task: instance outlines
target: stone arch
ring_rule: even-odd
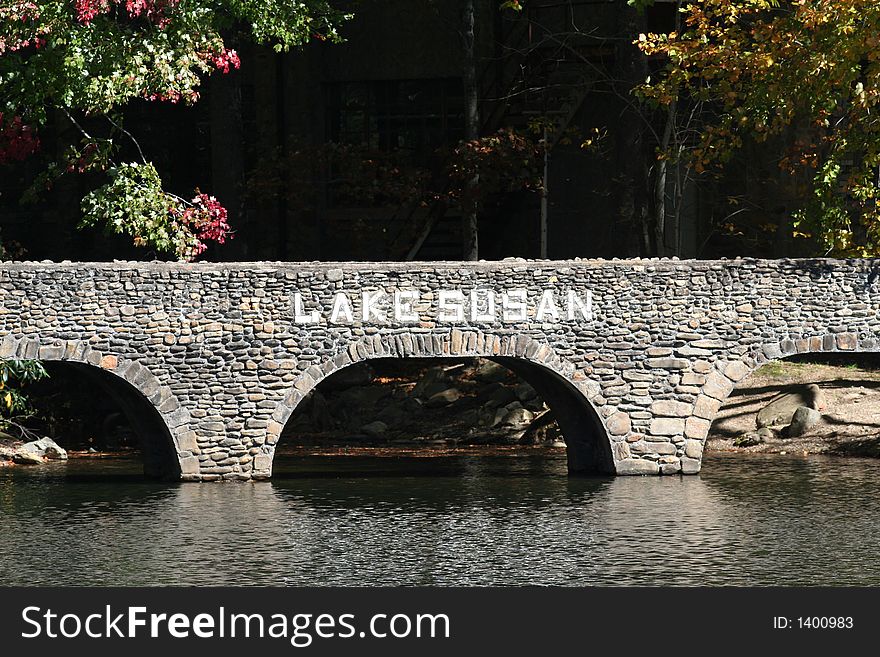
[[[275,448],[285,424],[301,400],[327,377],[349,365],[377,358],[450,358],[482,357],[494,360],[528,381],[554,410],[567,443],[569,471],[577,473],[603,473],[612,474],[616,471],[617,459],[608,428],[594,401],[600,394],[600,388],[572,364],[562,358],[548,345],[525,335],[497,335],[473,330],[463,331],[455,329],[446,334],[408,331],[385,335],[376,334],[364,336],[354,340],[321,365],[313,365],[300,374],[273,414],[267,428],[266,440],[261,453],[254,460],[254,478],[270,477]]]
[[[709,431],[721,407],[732,393],[736,385],[749,376],[762,365],[798,354],[821,353],[867,353],[880,351],[880,337],[869,331],[829,333],[812,336],[788,337],[778,341],[771,341],[752,346],[742,357],[718,361],[713,369],[708,373],[695,402],[691,417],[687,419],[685,433],[686,441],[683,468],[687,459],[693,462],[689,465],[695,472],[700,470],[704,444]]]
[[[123,407],[137,429],[151,426],[163,430],[163,438],[152,441],[142,441],[149,452],[143,455],[145,474],[162,478],[187,479],[189,475],[197,474],[198,452],[194,432],[189,431],[189,412],[179,402],[169,387],[163,384],[149,369],[133,359],[127,359],[113,353],[98,351],[83,340],[47,339],[7,335],[0,342],[0,357],[12,360],[36,359],[49,362],[66,362],[90,372],[99,372],[119,378],[147,404],[139,404],[140,409],[149,409],[143,413],[139,409]]]

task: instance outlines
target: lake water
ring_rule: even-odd
[[[349,456],[280,459],[273,482],[212,484],[157,483],[141,479],[139,461],[82,459],[43,467],[0,468],[0,576],[4,585],[529,585],[880,585],[880,460],[823,457],[707,455],[701,476],[675,477],[568,478],[562,452],[524,452],[484,451],[426,458]]]

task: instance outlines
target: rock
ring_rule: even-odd
[[[411,415],[421,413],[424,407],[424,403],[422,400],[412,397],[408,397],[401,402],[400,407],[403,412],[407,415]]]
[[[509,411],[506,407],[502,407],[495,410],[493,415],[489,422],[488,421],[488,426],[493,427],[493,428],[499,426],[507,415]]]
[[[521,407],[519,407],[508,411],[501,420],[502,425],[517,427],[523,427],[528,425],[534,418],[534,414],[526,409]]]
[[[655,418],[651,421],[650,430],[651,435],[658,436],[670,436],[684,433],[685,425],[685,420],[677,418]]]
[[[17,448],[13,455],[13,459],[16,463],[27,464],[37,464],[45,462],[47,460],[68,460],[67,452],[50,438],[45,437],[39,440],[26,443]]]
[[[364,434],[372,438],[379,438],[383,436],[388,429],[388,425],[381,421],[376,420],[360,427],[360,431]]]
[[[494,409],[483,407],[480,411],[480,424],[484,427],[494,427],[504,417],[495,417],[498,415]]]
[[[562,436],[552,412],[548,411],[543,411],[542,413],[534,415],[533,419],[525,430],[522,438],[520,444],[536,444],[544,442],[553,442],[557,440],[562,440]]]
[[[658,474],[660,470],[660,466],[655,462],[649,460],[630,458],[621,460],[616,463],[616,468],[617,474],[622,475]]]
[[[733,444],[738,447],[747,447],[760,444],[762,440],[758,433],[753,431],[744,433],[734,439]]]
[[[795,411],[800,407],[805,407],[819,411],[824,410],[826,403],[824,395],[820,388],[815,384],[790,386],[776,396],[757,414],[756,421],[757,428],[776,426],[784,426],[790,424]]]
[[[533,387],[527,383],[523,382],[515,387],[514,391],[517,398],[524,403],[537,397],[537,393]]]
[[[698,459],[702,458],[704,446],[702,441],[690,439],[685,441],[685,456],[694,459]]]
[[[548,407],[540,397],[536,397],[523,402],[523,406],[528,409],[535,413],[539,413],[548,410]]]
[[[342,390],[371,383],[374,377],[374,372],[371,366],[366,363],[357,363],[346,367],[334,373],[323,381],[321,385],[325,391],[338,390]]]
[[[407,414],[400,405],[394,403],[390,403],[381,410],[378,415],[378,419],[381,420],[391,426],[401,423],[406,418]]]
[[[438,366],[428,369],[413,388],[411,394],[416,397],[429,398],[435,394],[448,388],[450,382],[444,367]]]
[[[789,437],[797,437],[802,435],[821,421],[822,417],[821,413],[817,410],[803,406],[796,408],[790,424],[787,428],[787,433]]]
[[[51,460],[68,460],[68,455],[65,449],[59,446],[55,441],[47,437],[45,437],[40,440],[36,441],[38,447],[44,450],[44,456]]]
[[[459,415],[459,421],[471,430],[481,424],[482,416],[479,409],[470,409]]]
[[[606,426],[610,435],[625,435],[631,431],[631,421],[628,414],[621,412],[617,412],[610,416],[606,421]]]
[[[766,442],[776,440],[780,438],[779,433],[773,429],[769,427],[763,427],[757,431],[757,435],[761,440],[761,442]]]
[[[425,404],[426,408],[438,408],[446,406],[457,401],[462,397],[462,393],[456,388],[448,388],[448,389],[435,393],[429,398]]]
[[[671,400],[659,400],[652,403],[651,407],[651,411],[654,416],[678,418],[687,418],[692,415],[693,405],[689,403]]]
[[[34,452],[16,452],[13,456],[13,461],[18,464],[30,465],[33,464],[41,464],[46,462],[46,459]]]
[[[510,377],[511,372],[502,366],[492,361],[486,360],[477,369],[475,376],[478,380],[489,383],[494,382],[501,382],[506,380]]]
[[[490,391],[486,398],[485,405],[491,408],[495,408],[501,406],[505,406],[517,399],[516,392],[511,388],[503,385],[499,383],[495,383],[490,387]]]

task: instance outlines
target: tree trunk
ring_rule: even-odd
[[[663,158],[654,160],[654,195],[652,212],[654,227],[656,249],[655,256],[675,255],[677,240],[673,240],[673,247],[669,246],[668,241],[670,237],[667,222],[669,215],[667,204],[667,193],[668,160]],[[677,114],[677,105],[674,101],[668,106],[663,135],[659,146],[661,151],[667,151],[671,145],[676,128]],[[673,231],[678,229],[678,225],[673,225]]]
[[[475,0],[464,0],[462,33],[464,60],[463,78],[465,113],[465,138],[470,141],[478,139],[480,135],[479,110],[478,106],[479,94],[477,83],[477,68],[475,42]],[[462,212],[463,260],[474,261],[478,259],[478,224],[476,190],[479,183],[479,177],[475,176],[468,181]]]

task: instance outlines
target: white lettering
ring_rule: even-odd
[[[575,320],[576,311],[580,312],[582,319],[590,321],[593,319],[592,310],[592,292],[587,290],[586,297],[586,303],[581,299],[574,290],[569,290],[568,295],[568,318],[571,322]]]
[[[536,314],[536,320],[539,322],[544,322],[548,313],[553,316],[554,321],[559,321],[559,312],[556,306],[552,290],[545,290],[539,302]]]
[[[305,312],[304,305],[301,293],[297,292],[294,295],[294,320],[296,324],[303,324],[316,323],[320,321],[320,313],[316,310],[308,314]]]
[[[439,304],[440,312],[438,317],[438,321],[445,322],[464,322],[464,294],[459,290],[439,290]]]
[[[253,635],[258,637],[264,635],[264,622],[262,614],[245,615],[247,614],[232,614],[230,620],[231,636],[234,637],[238,636],[236,632],[236,624],[239,619],[245,622],[244,635],[247,639],[251,637],[251,624],[253,621],[258,629]],[[271,637],[271,628],[270,635]]]
[[[489,290],[484,290],[485,304],[485,312],[480,313],[480,290],[475,288],[471,293],[471,320],[474,322],[482,322],[493,323],[495,320],[495,296],[493,291]]]
[[[274,614],[270,617],[275,621],[268,627],[268,635],[272,638],[286,638],[288,635],[288,624],[287,617],[281,614]],[[262,629],[261,632],[258,636],[262,636]]]
[[[29,606],[22,610],[22,619],[36,628],[35,632],[29,634],[24,632],[21,634],[22,638],[34,638],[39,636],[41,632],[41,625],[36,621],[28,617],[28,614],[32,611],[40,612],[40,607]]]
[[[94,619],[101,620],[101,614],[92,614],[87,617],[85,622],[86,634],[91,638],[101,638],[102,635],[98,633],[92,631],[91,624]]]
[[[201,638],[212,638],[214,633],[215,621],[213,617],[208,614],[198,614],[193,620],[192,628],[195,635]],[[221,609],[221,619],[223,615],[223,613]]]
[[[380,290],[376,292],[362,292],[362,320],[366,322],[370,321],[370,316],[374,315],[376,320],[382,321],[386,318],[381,315],[381,309],[377,308],[373,305],[385,296],[385,292]]]
[[[168,620],[168,630],[170,635],[176,638],[187,638],[189,635],[189,618],[184,614],[178,613],[170,616]]]
[[[150,633],[152,638],[157,638],[159,635],[159,624],[167,619],[167,614],[151,614],[151,629]]]
[[[137,627],[142,626],[146,626],[146,620],[139,618],[139,614],[146,613],[146,607],[130,607],[128,616],[129,620],[128,627],[128,638],[135,638],[137,635]]]
[[[528,321],[527,295],[527,291],[523,289],[518,289],[502,293],[502,317],[504,322],[524,322]]]
[[[115,633],[117,637],[122,638],[125,636],[118,625],[124,618],[124,614],[119,614],[114,617],[111,616],[111,609],[108,604],[106,607],[106,636],[111,638],[111,630]]]
[[[412,310],[412,303],[418,300],[419,295],[417,291],[413,290],[394,291],[394,312],[395,320],[399,322],[417,322],[419,319],[418,314]]]
[[[59,626],[61,634],[66,638],[75,638],[80,634],[82,627],[79,617],[74,614],[67,614],[61,617]],[[67,621],[72,621],[75,629],[71,631],[65,628]]]
[[[340,323],[340,315],[343,314],[346,322],[350,323],[354,322],[352,306],[346,294],[340,292],[335,296],[331,312],[330,323]]]

